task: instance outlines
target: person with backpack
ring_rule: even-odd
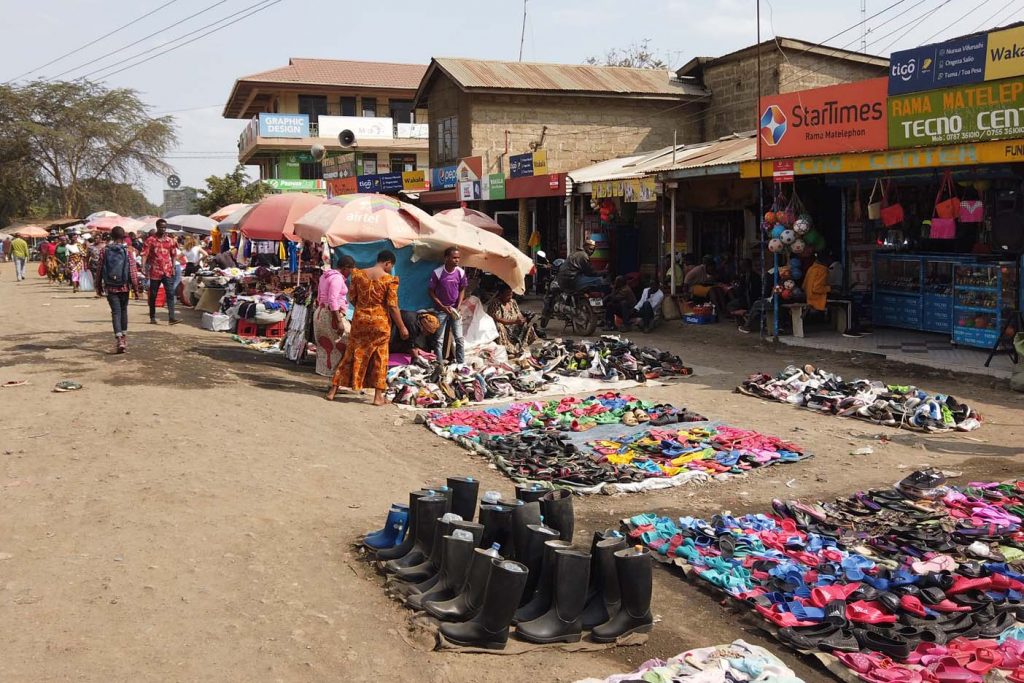
[[[125,240],[125,230],[120,226],[116,226],[111,230],[110,241],[100,254],[99,269],[104,291],[111,310],[112,323],[116,340],[115,353],[119,354],[127,352],[126,334],[128,323],[128,310],[129,292],[134,291],[137,299],[140,291],[135,249]]]

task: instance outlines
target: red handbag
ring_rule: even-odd
[[[894,185],[887,181],[883,190],[883,205],[880,212],[882,224],[886,227],[891,227],[902,224],[904,220],[904,211],[902,206],[898,200],[898,193]],[[889,204],[889,193],[891,187],[896,202]]]

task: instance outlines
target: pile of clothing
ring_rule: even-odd
[[[982,419],[968,404],[959,402],[952,395],[930,394],[913,386],[888,384],[866,379],[857,379],[847,382],[838,375],[807,365],[802,368],[790,365],[774,376],[763,373],[752,375],[737,388],[738,392],[752,396],[780,401],[824,413],[856,418],[883,425],[929,432],[972,431],[981,427]]]
[[[709,423],[703,415],[667,404],[658,404],[611,391],[584,399],[571,397],[543,402],[519,403],[482,410],[468,409],[430,413],[425,421],[432,431],[486,455],[505,474],[518,481],[548,483],[591,494],[612,483],[619,492],[648,489],[738,475],[755,468],[799,461],[807,457],[800,447],[777,438],[742,429]],[[594,430],[608,433],[589,438]]]
[[[748,606],[769,622],[780,641],[798,651],[831,653],[820,658],[867,681],[979,682],[998,668],[1012,681],[1024,681],[1024,558],[1024,480],[1007,483],[975,482],[963,487],[947,487],[940,471],[914,472],[894,488],[864,491],[828,504],[774,500],[772,514],[718,515],[709,520],[640,514],[624,522],[628,536],[662,558]]]
[[[641,384],[659,378],[689,376],[693,370],[684,365],[678,356],[650,347],[641,347],[628,340],[613,336],[605,336],[595,341],[587,340],[556,339],[533,345],[529,353],[517,358],[508,358],[503,352],[499,354],[490,349],[479,349],[469,355],[465,365],[449,365],[442,369],[426,361],[391,368],[388,375],[389,396],[393,402],[423,408],[459,407],[488,400],[517,398],[544,391],[565,377],[601,382],[631,381]]]
[[[632,673],[612,675],[604,679],[588,678],[576,683],[794,683],[803,683],[801,679],[785,664],[768,650],[739,639],[730,644],[689,650],[664,661],[657,659],[648,660]]]

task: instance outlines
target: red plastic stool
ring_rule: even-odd
[[[166,293],[164,287],[161,285],[158,289],[156,294],[155,301],[155,307],[166,307]]]
[[[263,335],[261,336],[268,338],[283,338],[286,333],[285,320],[280,320],[282,321],[265,326]]]
[[[236,332],[239,337],[258,337],[258,326],[252,321],[241,319],[239,319],[237,325]]]

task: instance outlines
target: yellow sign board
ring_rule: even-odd
[[[1024,140],[1008,140],[958,145],[877,152],[800,158],[793,160],[793,169],[796,176],[844,173],[885,172],[930,168],[1014,162],[1024,162]],[[758,178],[758,163],[753,161],[740,164],[740,178]],[[772,177],[773,161],[761,161],[761,173],[762,177]]]
[[[545,175],[549,173],[547,161],[546,150],[541,149],[533,152],[533,176]]]
[[[599,199],[614,197],[623,197],[623,201],[632,203],[654,201],[656,200],[656,181],[652,176],[643,178],[608,181],[596,181],[591,184],[592,198]]]
[[[984,77],[986,81],[1012,77],[1024,74],[1024,26],[993,32],[988,34],[987,48]]]
[[[426,175],[423,170],[418,170],[414,171],[407,171],[402,173],[402,177],[403,189],[407,191],[425,190],[427,188]]]

